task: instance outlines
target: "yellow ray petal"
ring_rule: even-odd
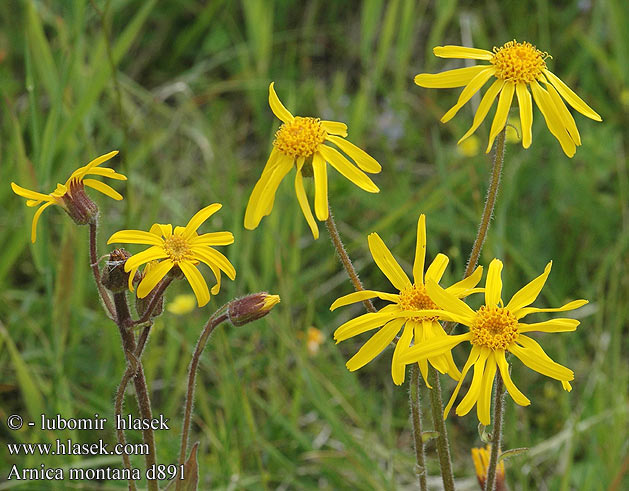
[[[492,52],[486,50],[453,45],[447,45],[445,46],[438,46],[433,48],[433,53],[437,56],[443,58],[475,59],[480,60],[491,60],[494,55]]]
[[[551,84],[547,83],[545,85],[549,95],[554,104],[561,121],[572,139],[577,146],[581,145],[581,139],[574,119],[570,112],[563,101],[555,88]]]
[[[31,239],[32,243],[35,243],[36,239],[36,232],[37,224],[41,215],[46,208],[56,203],[52,202],[49,202],[44,204],[35,212],[35,213],[33,217],[31,231]]]
[[[159,246],[163,245],[163,239],[159,236],[146,231],[136,230],[121,230],[112,235],[107,242],[107,244],[116,243],[126,243],[135,244],[154,245]]]
[[[128,179],[125,175],[117,173],[114,169],[108,168],[103,168],[97,167],[99,168],[93,168],[89,170],[89,172],[84,173],[87,175],[94,175],[106,177],[112,179],[124,181]]]
[[[560,332],[567,332],[574,331],[580,323],[578,320],[566,318],[557,318],[547,321],[529,324],[518,323],[518,333],[537,332],[545,332],[549,333]]]
[[[565,100],[576,110],[587,117],[596,121],[602,121],[602,117],[591,108],[557,76],[548,70],[546,68],[543,72]]]
[[[458,144],[459,144],[473,134],[484,120],[497,96],[502,89],[505,83],[503,80],[496,80],[487,91],[482,98],[473,120],[473,123],[469,130],[459,139]]]
[[[433,280],[438,283],[441,279],[449,262],[449,258],[445,255],[440,252],[435,258],[428,268],[426,272],[426,281]]]
[[[334,340],[338,343],[362,333],[383,325],[397,317],[397,312],[378,312],[364,314],[345,323],[335,330],[334,335]]]
[[[427,281],[426,286],[428,294],[432,300],[437,305],[444,310],[458,316],[465,325],[470,325],[476,315],[475,311],[462,301],[451,293],[445,290],[434,281]]]
[[[125,262],[124,270],[127,272],[131,271],[133,269],[137,269],[141,265],[149,262],[153,260],[162,259],[168,257],[168,254],[164,251],[163,247],[157,246],[153,246],[145,250],[132,256]]]
[[[507,81],[504,86],[500,94],[496,111],[490,131],[489,142],[486,151],[487,154],[491,150],[494,141],[498,134],[504,129],[515,90],[515,85],[513,82]]]
[[[214,203],[205,207],[199,211],[191,218],[187,224],[183,233],[184,236],[189,239],[193,237],[198,228],[211,216],[222,208],[222,204],[218,203]]]
[[[477,361],[481,353],[481,349],[477,346],[473,346],[470,352],[470,354],[461,372],[461,376],[453,393],[449,401],[444,410],[443,417],[445,421],[454,403],[459,392],[466,375],[470,369]]]
[[[117,155],[120,152],[116,150],[100,156],[96,158],[91,161],[85,166],[84,165],[84,169],[91,169],[98,166],[103,163]]]
[[[366,152],[357,146],[347,140],[344,139],[337,136],[329,136],[325,139],[332,142],[335,144],[352,159],[353,159],[360,169],[366,172],[373,173],[377,173],[381,171],[381,165],[372,157]]]
[[[123,196],[108,185],[100,181],[89,179],[83,179],[82,182],[84,185],[92,188],[110,197],[115,200],[122,200]]]
[[[256,184],[249,198],[245,214],[244,224],[245,228],[251,230],[256,228],[263,215],[262,215],[260,203],[269,180],[273,173],[273,171],[282,159],[283,155],[274,147],[264,168],[260,178]]]
[[[512,343],[507,349],[521,360],[526,366],[543,375],[562,381],[570,381],[574,379],[574,375],[573,371],[555,362],[549,357],[535,340],[524,335],[519,335],[516,342]]]
[[[490,413],[492,390],[497,367],[495,359],[495,354],[492,350],[489,355],[486,364],[479,396],[477,402],[477,415],[480,423],[486,426],[490,424],[491,420]]]
[[[399,361],[400,354],[405,350],[409,348],[413,335],[413,326],[408,321],[405,326],[402,334],[398,340],[395,347],[392,359],[391,371],[394,384],[399,385],[403,385],[405,378],[405,364]]]
[[[480,356],[474,365],[474,372],[471,384],[466,394],[456,409],[456,414],[460,416],[466,415],[476,403],[481,393],[481,389],[483,381],[487,359],[491,352],[488,348],[481,348]]]
[[[199,308],[204,306],[210,301],[210,293],[204,278],[195,266],[188,262],[181,262],[179,266],[190,284],[196,296]]]
[[[152,291],[159,281],[163,279],[166,274],[173,268],[174,264],[171,259],[165,259],[157,264],[155,267],[151,267],[150,270],[142,280],[138,286],[136,294],[138,298],[144,298]]]
[[[531,96],[525,84],[520,81],[516,86],[516,91],[520,112],[520,116],[522,135],[522,144],[524,148],[529,148],[532,141],[532,123],[533,119],[532,106],[532,101]]]
[[[357,370],[371,361],[387,347],[395,337],[404,323],[405,319],[395,319],[384,326],[370,338],[350,360],[346,363],[346,367],[351,371]]]
[[[471,334],[469,333],[458,335],[451,335],[449,336],[436,338],[423,344],[414,346],[400,356],[400,361],[407,364],[417,362],[423,359],[427,359],[431,357],[441,355],[448,351],[452,350],[454,347],[464,341],[471,339]]]
[[[379,189],[368,176],[351,163],[351,162],[335,149],[326,145],[319,145],[319,151],[326,161],[330,163],[339,173],[362,189],[369,192],[374,193],[380,192]]]
[[[542,88],[535,80],[530,85],[534,99],[541,112],[550,131],[560,143],[563,151],[569,157],[573,157],[576,151],[576,145],[566,130],[558,114],[554,104],[547,91]]]
[[[207,245],[210,246],[220,246],[229,245],[234,242],[234,237],[232,233],[227,231],[207,233],[192,238],[190,241],[191,246]]]
[[[478,266],[474,272],[469,276],[445,289],[449,293],[457,297],[457,298],[461,298],[470,294],[472,289],[478,284],[481,279],[483,270],[483,266]]]
[[[424,214],[420,214],[417,225],[417,233],[415,257],[413,267],[413,277],[416,284],[424,284],[424,273],[426,249],[426,235],[425,216]]]
[[[530,400],[516,387],[509,374],[509,366],[505,358],[504,351],[497,351],[495,354],[496,361],[505,386],[508,392],[514,401],[521,406],[526,406],[530,404]]]
[[[411,283],[407,276],[395,259],[390,251],[377,233],[373,233],[368,236],[368,243],[371,254],[376,264],[394,286],[400,291],[411,286]]]
[[[314,152],[312,164],[314,177],[315,191],[315,214],[319,220],[327,220],[329,216],[328,195],[327,165],[324,158],[319,152]]]
[[[218,267],[232,280],[234,280],[236,276],[236,270],[229,260],[220,252],[210,247],[205,246],[199,247],[193,246],[192,251],[193,257],[209,265],[214,265]]]
[[[532,313],[547,312],[559,312],[578,309],[589,302],[582,299],[572,301],[560,307],[556,308],[541,308],[527,307],[520,310],[516,313],[514,312],[515,317],[519,320]]]
[[[274,89],[274,82],[271,82],[269,86],[269,104],[275,116],[285,123],[292,122],[294,119],[293,115],[288,111],[280,101]]]
[[[219,293],[221,284],[221,273],[219,268],[211,264],[208,264],[216,280],[216,284],[211,288],[211,293],[212,295],[216,295]]]
[[[501,299],[502,286],[501,273],[504,264],[498,259],[494,259],[490,264],[488,271],[486,282],[485,297],[485,302],[488,307],[493,307],[497,306]]]
[[[334,135],[338,135],[342,137],[347,137],[347,126],[345,123],[333,121],[322,120],[320,121],[321,125],[325,131],[329,134]]]
[[[552,266],[552,260],[546,266],[544,272],[515,293],[505,308],[517,316],[519,310],[524,307],[528,306],[536,300],[543,287],[546,282]]]
[[[331,305],[330,310],[333,311],[338,308],[347,305],[376,297],[388,301],[397,303],[399,300],[399,295],[369,290],[364,290],[362,291],[354,292],[339,298]]]
[[[441,119],[441,123],[446,123],[454,117],[461,107],[467,103],[485,84],[496,72],[492,65],[484,70],[479,72],[465,87],[462,91],[455,105],[451,109],[447,111]]]
[[[487,69],[487,66],[472,66],[474,67],[469,67],[450,70],[436,74],[419,74],[415,76],[414,81],[416,85],[426,88],[452,88],[465,86],[479,73]]]
[[[303,156],[298,163],[298,168],[296,173],[294,185],[297,198],[299,204],[303,214],[310,228],[315,240],[319,238],[319,233],[317,224],[311,210],[306,194],[303,183],[303,177],[301,171],[304,161]]]
[[[245,221],[245,227],[251,229],[256,228],[262,217],[270,214],[274,204],[275,195],[282,180],[293,167],[294,160],[289,157],[281,155],[277,165],[267,175],[262,177],[259,182],[264,184],[260,190],[260,197],[253,212],[253,217],[252,222]],[[251,223],[255,224],[250,227]]]
[[[22,197],[33,200],[40,201],[52,201],[53,199],[48,195],[30,190],[22,187],[11,181],[11,187],[14,193]]]

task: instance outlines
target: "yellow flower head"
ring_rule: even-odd
[[[367,331],[381,327],[345,365],[351,371],[357,370],[372,360],[390,344],[402,328],[404,328],[395,348],[392,361],[392,378],[395,384],[401,385],[405,378],[405,364],[400,360],[400,356],[413,342],[419,346],[434,339],[448,338],[438,321],[437,308],[426,288],[424,280],[438,282],[442,277],[449,261],[448,257],[439,253],[424,273],[426,242],[425,215],[421,214],[418,221],[415,259],[413,269],[414,284],[411,282],[380,237],[375,233],[369,234],[368,241],[373,259],[380,269],[400,293],[396,294],[368,290],[352,293],[338,299],[332,304],[331,309],[376,297],[392,302],[376,313],[367,313],[340,326],[333,335],[337,343]],[[457,381],[461,375],[454,362],[450,352],[437,354],[419,361],[419,366],[423,377],[427,381],[428,362],[442,373],[446,373]],[[467,278],[447,288],[448,293],[458,299],[478,291],[475,287],[480,280],[483,268],[479,267],[474,273]]]
[[[195,305],[196,301],[194,296],[189,294],[184,294],[180,295],[177,295],[172,301],[168,302],[166,309],[171,313],[177,315],[183,315],[188,313],[194,310]]]
[[[538,296],[550,273],[552,262],[547,265],[544,272],[517,292],[505,306],[501,298],[502,288],[501,272],[503,265],[500,260],[494,259],[489,266],[485,290],[485,304],[475,311],[459,299],[433,281],[427,280],[427,290],[433,300],[444,311],[440,314],[444,318],[470,327],[466,334],[443,337],[432,342],[410,348],[401,356],[401,362],[410,363],[448,352],[461,342],[470,341],[472,348],[462,372],[462,376],[444,412],[446,417],[456,398],[466,374],[474,365],[474,375],[468,392],[456,409],[456,415],[466,415],[476,403],[479,421],[484,425],[490,425],[490,404],[493,381],[498,369],[508,392],[517,404],[524,406],[531,404],[529,399],[520,392],[511,379],[505,355],[507,351],[519,358],[526,366],[542,374],[560,381],[565,390],[572,390],[569,381],[574,379],[573,371],[551,360],[536,341],[524,333],[531,332],[561,332],[574,331],[580,322],[574,319],[562,318],[529,324],[520,321],[527,315],[538,312],[556,312],[576,309],[586,304],[587,300],[576,300],[558,308],[540,308],[528,307]]]
[[[315,215],[321,221],[328,219],[327,162],[340,173],[359,187],[371,193],[379,192],[378,188],[364,172],[377,173],[381,170],[380,164],[372,157],[355,145],[343,138],[347,136],[347,127],[344,123],[321,120],[317,118],[294,116],[284,107],[277,96],[272,82],[269,87],[269,103],[273,112],[283,123],[277,132],[273,145],[273,149],[259,180],[256,184],[250,197],[245,214],[244,227],[250,230],[256,229],[263,217],[271,213],[276,192],[281,181],[294,165],[296,167],[295,190],[299,204],[315,239],[319,236],[318,228],[310,207],[303,184],[303,176],[313,176],[315,187]],[[336,149],[324,143],[331,142],[355,161],[355,165]]]
[[[483,448],[472,448],[471,453],[477,477],[481,489],[485,489],[491,452],[491,446],[489,445]],[[506,489],[505,476],[505,469],[504,460],[502,460],[497,463],[496,473],[495,490],[498,491],[502,491]]]
[[[221,270],[231,279],[235,278],[236,272],[233,266],[226,257],[211,246],[228,245],[234,243],[232,232],[215,232],[198,235],[197,230],[207,219],[223,206],[217,202],[204,208],[195,214],[185,227],[178,226],[174,228],[169,224],[154,224],[148,232],[137,230],[123,230],[115,233],[108,239],[108,244],[116,242],[151,245],[148,249],[129,258],[125,264],[125,271],[130,272],[129,288],[133,290],[132,281],[138,268],[145,263],[151,263],[149,268],[145,268],[144,275],[138,286],[137,298],[145,298],[172,268],[178,268],[186,277],[196,296],[199,307],[206,305],[210,298],[210,292],[204,279],[196,266],[201,262],[208,264],[216,279],[216,284],[211,291],[214,296],[220,291]]]
[[[98,211],[95,206],[84,193],[84,186],[90,187],[116,200],[123,200],[123,196],[106,184],[94,179],[84,178],[88,175],[96,175],[118,180],[127,180],[126,176],[116,173],[113,169],[98,167],[103,163],[116,155],[119,151],[113,151],[95,159],[86,165],[74,171],[64,184],[58,183],[56,189],[51,193],[45,194],[23,188],[15,183],[11,183],[12,190],[18,195],[28,199],[26,203],[27,207],[35,207],[45,203],[36,211],[32,222],[31,239],[34,244],[36,240],[36,230],[38,221],[43,211],[51,205],[61,206],[77,223],[84,224],[88,223]]]
[[[550,56],[546,53],[542,52],[528,42],[519,43],[514,40],[491,52],[487,50],[457,46],[438,46],[432,50],[437,57],[472,59],[488,61],[490,65],[480,65],[452,70],[437,74],[420,74],[415,77],[415,84],[428,88],[445,88],[464,87],[457,102],[440,120],[445,123],[450,120],[466,102],[492,78],[493,82],[485,93],[475,114],[472,126],[459,141],[460,143],[471,135],[480,125],[487,115],[494,101],[498,96],[498,106],[491,126],[487,153],[491,148],[494,140],[505,126],[514,94],[516,95],[519,107],[522,131],[522,143],[524,148],[528,148],[532,140],[531,130],[533,117],[531,93],[536,104],[539,108],[551,133],[556,137],[567,156],[572,157],[581,142],[580,136],[573,118],[562,99],[583,115],[596,121],[602,121],[601,117],[592,109],[563,82],[546,67],[546,60]]]

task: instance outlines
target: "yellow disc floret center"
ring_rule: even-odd
[[[529,83],[540,78],[542,72],[546,67],[545,59],[549,57],[547,53],[539,51],[536,47],[527,42],[519,43],[515,41],[509,41],[500,48],[494,48],[494,57],[490,60],[496,69],[495,76],[499,79],[507,81]]]
[[[276,137],[273,144],[277,149],[285,155],[295,158],[300,157],[309,157],[315,153],[318,148],[325,140],[327,133],[321,124],[320,119],[309,117],[295,117],[293,121],[282,124],[276,133]]]
[[[399,295],[399,304],[403,310],[415,311],[420,310],[435,310],[440,308],[429,298],[425,286],[420,284],[409,287],[402,290]],[[417,317],[413,317],[413,320],[419,321],[424,320],[436,320],[437,316],[419,316]]]
[[[472,344],[489,348],[493,350],[505,350],[518,336],[517,328],[518,324],[517,320],[513,314],[504,308],[482,306],[478,311],[470,329],[472,336],[471,342]]]
[[[163,247],[165,251],[173,262],[177,263],[187,258],[191,253],[190,247],[186,239],[179,235],[172,235],[165,239]]]

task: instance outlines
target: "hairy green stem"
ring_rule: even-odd
[[[155,308],[159,302],[162,298],[165,291],[172,281],[172,278],[168,277],[161,281],[154,292],[150,302],[146,309],[145,313],[137,320],[132,322],[132,326],[143,324],[151,320],[151,316]]]
[[[420,491],[427,491],[427,470],[425,464],[425,460],[424,445],[422,435],[421,413],[420,406],[421,402],[420,397],[420,380],[418,367],[417,363],[413,363],[411,367],[411,377],[409,383],[409,402],[411,414],[414,446],[417,466],[417,473]]]
[[[333,244],[344,267],[356,291],[364,291],[364,288],[352,263],[345,249],[339,233],[330,207],[328,207],[328,217],[325,222],[325,223]],[[367,311],[373,313],[377,311],[370,300],[366,298],[363,303]]]
[[[505,394],[503,381],[501,375],[497,373],[496,378],[496,384],[494,398],[493,426],[491,452],[487,474],[487,478],[485,486],[485,491],[494,491],[496,483],[496,475],[498,460],[501,451],[503,419],[504,415],[504,394]]]
[[[188,381],[181,440],[179,461],[179,465],[184,465],[186,456],[194,397],[196,374],[201,355],[213,330],[224,321],[228,319],[228,314],[224,308],[220,308],[210,318],[206,324],[199,338],[192,358],[189,366]],[[176,482],[176,490],[180,490],[184,481],[178,479]]]
[[[98,265],[99,260],[98,260],[96,240],[97,232],[97,227],[98,227],[96,219],[95,219],[89,223],[89,243],[90,265],[99,295],[105,307],[105,309],[110,318],[116,320],[115,315],[115,310],[111,298],[109,294],[101,282],[100,271]]]
[[[449,441],[443,413],[444,412],[440,382],[438,374],[435,368],[429,365],[428,370],[428,381],[433,388],[429,391],[430,396],[432,417],[435,430],[438,432],[437,443],[437,449],[441,472],[444,489],[447,491],[453,491],[455,488],[450,452]]]

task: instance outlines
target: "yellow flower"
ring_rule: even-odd
[[[320,346],[325,340],[323,333],[318,329],[312,326],[307,329],[307,335],[306,344],[308,352],[311,356],[315,355],[319,352]]]
[[[271,213],[276,192],[281,181],[295,164],[296,170],[295,189],[299,205],[316,240],[319,234],[317,225],[309,205],[303,182],[303,176],[314,176],[315,192],[315,215],[321,221],[328,219],[327,162],[340,173],[359,187],[371,193],[379,192],[378,188],[364,172],[377,173],[381,170],[380,164],[363,150],[343,138],[347,136],[347,126],[342,122],[324,121],[317,118],[294,116],[284,107],[277,96],[272,82],[269,87],[269,103],[273,112],[283,123],[276,133],[272,151],[260,178],[256,184],[250,197],[245,214],[244,227],[250,230],[256,229],[263,217]],[[335,148],[324,144],[330,141],[357,163],[357,167]]]
[[[471,453],[477,477],[480,487],[484,490],[485,488],[491,452],[491,445],[488,445],[484,448],[472,448]],[[502,460],[497,463],[496,473],[495,490],[498,491],[502,491],[506,489],[505,476],[505,469],[504,460]]]
[[[216,284],[211,291],[214,296],[220,291],[220,271],[225,272],[228,277],[233,280],[236,274],[234,267],[225,256],[210,246],[228,245],[233,243],[234,239],[231,232],[215,232],[198,235],[197,230],[207,219],[223,206],[217,202],[204,208],[195,214],[185,227],[178,226],[173,229],[172,225],[154,224],[148,232],[137,230],[123,230],[115,233],[108,239],[108,244],[116,242],[151,245],[148,249],[129,258],[125,264],[125,271],[130,273],[129,288],[133,290],[131,282],[139,266],[154,261],[145,269],[143,278],[138,286],[137,298],[145,298],[172,268],[177,268],[185,275],[196,296],[199,308],[209,303],[210,295],[207,285],[197,266],[201,261],[209,266],[216,279]]]
[[[95,205],[84,193],[84,186],[90,187],[116,200],[124,199],[120,194],[105,183],[92,179],[86,179],[86,175],[96,175],[118,180],[127,180],[126,176],[116,173],[113,169],[98,167],[103,163],[116,155],[119,151],[112,151],[93,160],[85,166],[74,171],[64,184],[58,183],[56,189],[51,193],[45,194],[23,188],[15,183],[11,183],[12,190],[18,195],[28,199],[26,203],[27,207],[34,207],[44,203],[36,212],[32,222],[31,239],[34,244],[36,240],[36,230],[38,221],[43,211],[51,205],[61,206],[78,224],[85,224],[95,217],[98,211]]]
[[[500,48],[494,48],[492,52],[486,50],[456,46],[438,46],[432,50],[437,57],[472,59],[488,61],[490,65],[480,65],[452,70],[437,74],[420,74],[415,77],[415,84],[428,88],[445,88],[464,87],[457,102],[440,120],[445,123],[450,120],[467,101],[493,77],[495,79],[484,95],[476,112],[472,126],[459,142],[463,141],[473,133],[484,120],[494,101],[499,94],[497,109],[491,126],[487,153],[491,148],[494,140],[505,126],[514,94],[517,98],[520,111],[523,147],[528,149],[532,140],[531,129],[533,116],[531,93],[536,104],[539,108],[551,133],[556,137],[567,156],[572,157],[581,142],[580,136],[573,118],[563,101],[562,97],[576,110],[587,117],[597,121],[602,121],[601,117],[592,109],[563,82],[547,68],[545,60],[549,58],[548,54],[540,51],[528,42],[519,43],[514,40],[506,43]]]
[[[337,299],[329,309],[333,310],[342,306],[376,297],[393,303],[386,306],[376,313],[367,313],[340,326],[333,335],[337,343],[367,331],[381,327],[345,365],[351,371],[355,371],[371,361],[391,343],[402,327],[404,328],[394,350],[391,373],[394,384],[401,385],[405,378],[405,365],[400,359],[401,353],[408,349],[412,341],[420,346],[433,339],[448,339],[438,320],[438,315],[424,315],[424,310],[435,311],[437,307],[426,290],[424,280],[424,270],[426,246],[425,214],[418,217],[416,251],[413,269],[414,284],[410,281],[378,234],[373,233],[368,236],[369,247],[375,263],[399,292],[395,294],[369,290],[352,293]],[[457,381],[461,375],[454,362],[450,352],[429,357],[418,362],[423,377],[427,381],[427,361],[442,373],[446,373]],[[480,280],[482,273],[482,267],[478,267],[474,273],[467,278],[447,288],[448,293],[458,299],[478,291],[475,287]],[[425,280],[439,282],[450,260],[443,254],[438,254],[426,271]]]
[[[188,313],[194,310],[195,302],[195,296],[188,294],[182,295],[177,295],[172,301],[168,302],[167,307],[166,307],[169,312],[178,315],[183,315]]]
[[[468,392],[456,409],[456,414],[460,416],[467,414],[476,403],[479,421],[484,425],[490,425],[490,401],[494,378],[498,368],[508,392],[516,403],[523,406],[529,405],[530,401],[514,384],[509,374],[509,366],[505,357],[507,351],[519,358],[526,366],[542,374],[560,381],[565,390],[571,391],[570,381],[574,379],[573,371],[551,360],[536,341],[524,333],[531,332],[561,332],[574,331],[580,322],[574,319],[562,318],[529,324],[520,321],[527,315],[538,312],[558,312],[576,309],[586,304],[587,300],[576,300],[558,308],[540,308],[528,307],[538,296],[550,273],[552,262],[547,265],[544,272],[517,292],[505,306],[501,298],[502,288],[501,272],[503,265],[500,260],[494,259],[489,266],[485,290],[485,304],[476,311],[431,280],[427,280],[427,290],[434,302],[442,309],[441,316],[470,327],[468,333],[444,337],[436,341],[410,348],[401,357],[401,362],[410,363],[448,352],[461,342],[469,341],[473,347],[462,371],[462,376],[444,412],[446,417],[456,398],[466,374],[474,365],[474,375]]]

